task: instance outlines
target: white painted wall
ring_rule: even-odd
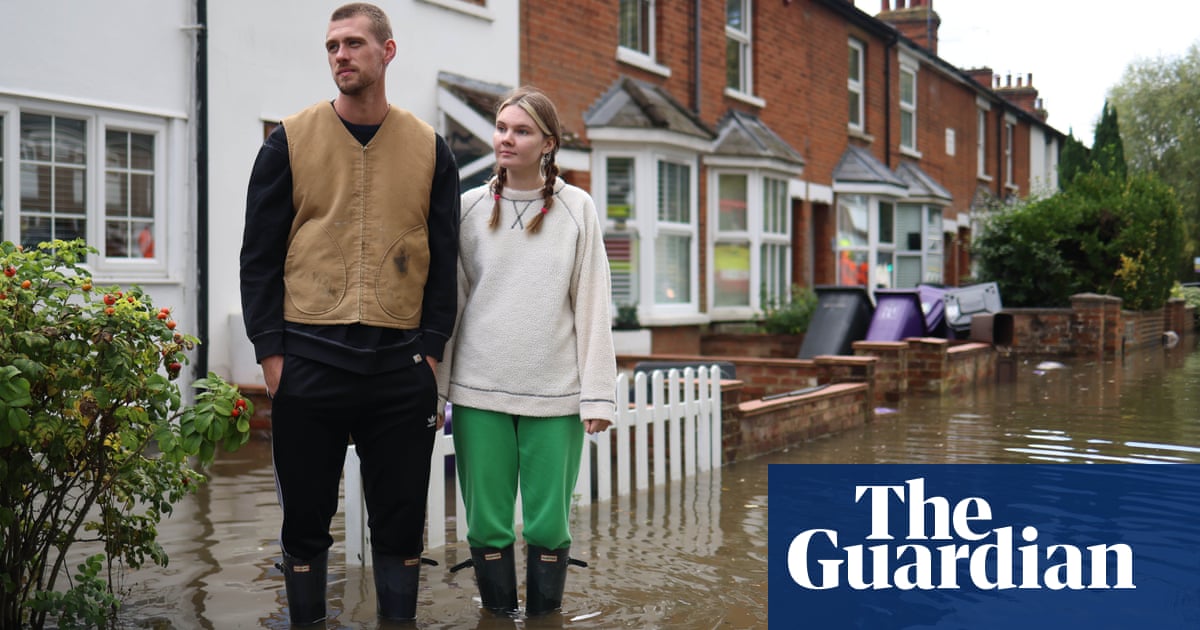
[[[210,0],[208,5],[209,79],[209,109],[210,317],[209,368],[240,383],[261,382],[261,375],[241,325],[238,263],[244,220],[246,186],[253,161],[263,138],[263,121],[274,121],[318,101],[332,99],[336,94],[323,46],[329,15],[341,2],[316,2],[312,0],[243,2]],[[412,111],[441,131],[435,98],[438,72],[448,72],[490,82],[515,85],[519,75],[517,2],[489,2],[486,9],[461,0],[394,0],[380,5],[389,13],[399,53],[388,69],[389,101]]]
[[[160,180],[165,188],[157,198],[163,210],[156,253],[164,259],[160,265],[136,261],[94,269],[96,284],[140,285],[150,293],[156,305],[172,306],[182,331],[196,333],[195,240],[195,205],[192,90],[195,31],[187,27],[194,22],[192,0],[111,0],[104,2],[80,2],[76,0],[0,0],[0,116],[4,116],[3,174],[7,185],[4,191],[4,239],[15,240],[18,223],[20,133],[18,112],[50,113],[89,121],[89,144],[104,141],[96,123],[102,120],[109,124],[152,124],[161,129]],[[99,199],[103,165],[89,162],[87,189],[90,200]],[[98,212],[89,215],[89,232],[103,234]]]
[[[1049,196],[1058,191],[1058,158],[1061,148],[1059,140],[1046,129],[1036,126],[1031,126],[1030,135],[1030,194],[1038,196]]]

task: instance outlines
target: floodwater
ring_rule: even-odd
[[[590,568],[570,568],[563,615],[531,620],[496,619],[479,609],[471,569],[451,575],[446,568],[470,556],[464,542],[426,551],[441,566],[424,568],[416,624],[381,626],[376,620],[370,573],[344,563],[341,543],[332,548],[329,628],[762,628],[767,626],[767,466],[778,463],[1200,463],[1200,353],[1190,341],[1187,348],[1141,350],[1114,362],[1069,361],[1065,366],[1022,360],[1003,367],[1001,382],[942,397],[912,397],[893,410],[882,409],[873,424],[621,499],[576,511],[572,556],[588,561]],[[129,628],[287,628],[282,577],[275,568],[279,520],[267,441],[257,438],[237,453],[221,455],[210,471],[212,481],[177,507],[175,514],[161,525],[159,538],[171,560],[169,567],[143,569],[127,576],[124,620]],[[523,559],[518,560],[519,582],[523,582]]]

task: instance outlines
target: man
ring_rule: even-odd
[[[337,510],[339,481],[348,439],[354,440],[360,459],[371,534],[378,614],[385,619],[414,619],[433,439],[439,427],[434,371],[455,321],[457,234],[459,208],[458,171],[447,144],[430,126],[386,101],[385,70],[397,53],[387,16],[375,5],[355,3],[338,8],[331,17],[325,45],[338,96],[285,118],[260,148],[250,179],[241,260],[242,314],[272,401],[272,450],[283,520],[281,532],[282,560],[290,618],[293,624],[316,623],[326,617],[325,583],[331,520]]]

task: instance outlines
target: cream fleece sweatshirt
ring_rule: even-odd
[[[537,234],[523,229],[542,208],[541,191],[503,190],[499,226],[493,230],[487,226],[495,199],[486,185],[468,191],[462,196],[460,225],[458,315],[455,329],[438,370],[439,395],[454,404],[524,416],[548,417],[578,414],[584,419],[615,420],[616,367],[611,328],[611,286],[603,233],[593,200],[584,190],[557,180],[554,201]]]

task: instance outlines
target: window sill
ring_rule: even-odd
[[[671,72],[670,68],[657,63],[650,57],[642,53],[623,47],[618,47],[616,57],[617,61],[652,73],[667,78],[671,77]]]
[[[990,175],[984,174],[977,174],[977,180],[983,182],[992,183],[993,179]]]
[[[424,3],[489,21],[494,21],[495,17],[492,11],[487,8],[472,4],[463,0],[419,0]]]
[[[867,133],[860,128],[849,125],[847,127],[847,133],[850,138],[861,140],[870,143],[874,143],[874,136]]]
[[[901,146],[899,147],[899,151],[901,154],[918,160],[923,158],[923,154],[919,151],[915,149]]]
[[[738,100],[756,107],[762,108],[766,106],[766,102],[765,99],[737,90],[727,87],[724,91],[725,96]]]

